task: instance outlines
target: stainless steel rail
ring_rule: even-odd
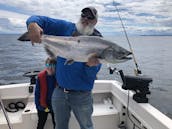
[[[0,97],[0,106],[2,110],[8,125],[9,129],[13,129],[11,124],[7,113],[5,109],[5,107],[1,98],[1,95]]]

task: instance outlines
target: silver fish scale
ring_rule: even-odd
[[[76,37],[62,36],[57,36],[43,35],[42,37],[42,41],[48,54],[52,56],[60,56],[69,59],[73,59],[74,61],[85,62],[87,61],[89,56],[94,53],[96,53],[99,58],[105,62],[112,63],[117,63],[124,62],[132,58],[126,57],[132,53],[130,52],[124,48],[121,47],[113,42],[112,42],[100,37],[90,36],[80,36]],[[21,41],[28,41],[28,33],[24,33],[19,39]]]

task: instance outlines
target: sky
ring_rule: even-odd
[[[118,11],[122,21],[125,29],[128,35],[172,35],[172,0],[50,0],[0,0],[0,34],[17,34],[22,33],[28,31],[25,23],[28,18],[33,15],[41,15],[59,19],[61,19],[73,22],[77,22],[80,16],[81,10],[85,7],[89,6],[93,6],[97,9],[99,18],[96,27],[103,35],[123,35],[124,31],[120,20],[118,15]]]

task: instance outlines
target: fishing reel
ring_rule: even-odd
[[[30,79],[30,84],[36,84],[36,77],[40,71],[30,71],[32,72],[27,72],[22,75],[25,77],[29,77]]]
[[[135,95],[134,93],[133,98],[136,102],[141,103],[148,103],[147,93],[148,94],[150,94],[151,93],[149,89],[149,85],[152,81],[152,78],[151,78],[144,76],[136,76],[124,75],[122,70],[116,70],[116,68],[112,69],[113,68],[109,68],[110,72],[110,74],[113,74],[114,70],[115,71],[119,73],[121,78],[123,82],[122,88],[125,90],[131,90],[135,92]]]
[[[29,77],[30,79],[29,93],[33,93],[33,85],[37,84],[36,83],[36,77],[40,71],[30,71],[32,72],[27,72],[22,75],[25,77]]]

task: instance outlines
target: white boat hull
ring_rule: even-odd
[[[128,129],[132,129],[133,125],[130,119],[138,126],[144,129],[172,129],[172,120],[170,119],[148,103],[141,104],[135,102],[132,98],[133,93],[130,92],[129,101],[129,107],[127,108],[128,95],[126,90],[121,89],[121,85],[118,81],[102,80],[96,80],[93,91],[94,102],[94,106],[93,119],[95,129],[120,129],[119,126],[124,126]],[[11,102],[23,101],[26,105],[25,109],[19,111],[15,113],[7,113],[8,115],[13,129],[36,129],[37,121],[37,111],[35,107],[34,100],[34,94],[28,92],[28,87],[31,86],[27,83],[25,84],[18,84],[12,85],[0,86],[0,94],[2,99],[5,106]],[[6,120],[1,109],[0,114],[0,129],[9,129]],[[69,125],[69,129],[79,129],[79,126],[73,114],[72,114]],[[49,116],[44,129],[53,129],[51,120],[50,116]],[[130,118],[129,120],[128,114]]]

